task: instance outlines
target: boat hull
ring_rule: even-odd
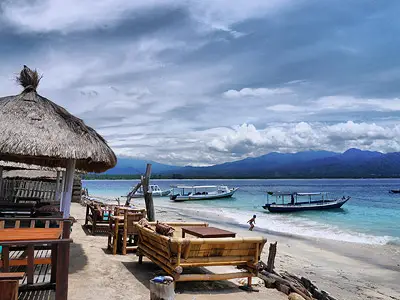
[[[237,189],[234,189],[227,193],[216,194],[210,195],[192,195],[188,196],[172,195],[171,194],[170,199],[176,202],[188,201],[192,201],[211,200],[220,199],[229,198],[233,196]]]
[[[350,198],[347,198],[343,200],[337,200],[326,202],[327,201],[324,202],[320,201],[312,203],[306,203],[298,205],[286,205],[268,204],[263,206],[263,208],[275,213],[297,212],[300,211],[323,210],[337,209],[339,208],[347,202]]]
[[[396,194],[400,193],[400,190],[390,190],[390,193],[395,193]]]

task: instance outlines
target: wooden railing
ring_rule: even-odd
[[[43,290],[50,289],[55,290],[55,300],[66,300],[68,295],[68,278],[69,260],[70,244],[72,241],[70,238],[70,232],[71,224],[70,220],[56,219],[0,219],[0,225],[8,224],[14,221],[14,228],[18,228],[24,222],[28,221],[30,226],[34,226],[39,221],[43,222],[47,229],[52,222],[58,222],[60,230],[62,228],[62,234],[60,239],[29,240],[21,241],[12,241],[8,242],[0,241],[2,248],[2,254],[1,265],[3,273],[20,272],[21,266],[26,266],[26,277],[20,282],[19,291],[34,290]],[[36,274],[34,269],[40,265],[51,265],[51,274]],[[52,256],[45,258],[35,257],[35,250],[40,249],[48,249]],[[27,255],[21,259],[13,259],[10,254],[17,250]],[[39,280],[38,277],[42,276],[43,280]],[[35,227],[27,227],[32,229]]]

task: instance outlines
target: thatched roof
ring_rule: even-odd
[[[39,95],[36,90],[41,77],[36,73],[25,66],[17,79],[24,89],[19,95],[0,98],[0,160],[4,160],[50,167],[66,167],[67,159],[75,159],[77,169],[89,172],[102,172],[115,166],[117,160],[115,155],[104,139],[93,129],[89,127],[80,119],[72,115],[62,107]]]
[[[65,168],[59,168],[61,167],[55,168],[47,167],[35,165],[31,165],[23,163],[12,162],[8,161],[0,161],[0,167],[2,167],[4,171],[5,170],[37,170],[56,171],[65,171]]]
[[[13,170],[9,171],[5,171],[3,178],[19,178],[34,179],[38,178],[55,179],[57,178],[57,173],[53,171],[43,170]]]

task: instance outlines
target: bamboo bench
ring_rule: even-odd
[[[203,281],[224,280],[236,278],[248,278],[248,285],[251,286],[251,278],[257,275],[257,268],[256,266],[259,261],[262,250],[267,240],[262,237],[240,238],[180,238],[180,227],[197,226],[202,226],[199,223],[166,223],[176,229],[173,237],[169,237],[161,235],[150,229],[136,223],[139,233],[139,238],[137,255],[139,256],[139,263],[142,263],[142,257],[145,256],[158,265],[166,272],[173,277],[176,282],[193,281]],[[221,274],[183,274],[183,269],[191,267],[228,266],[236,266],[245,271]],[[153,227],[156,223],[150,223]],[[201,224],[206,227],[208,224]]]

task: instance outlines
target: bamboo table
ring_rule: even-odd
[[[224,230],[214,227],[182,227],[182,238],[184,238],[186,233],[197,237],[204,238],[218,238],[233,237],[233,239],[236,235],[236,233],[230,231]]]

